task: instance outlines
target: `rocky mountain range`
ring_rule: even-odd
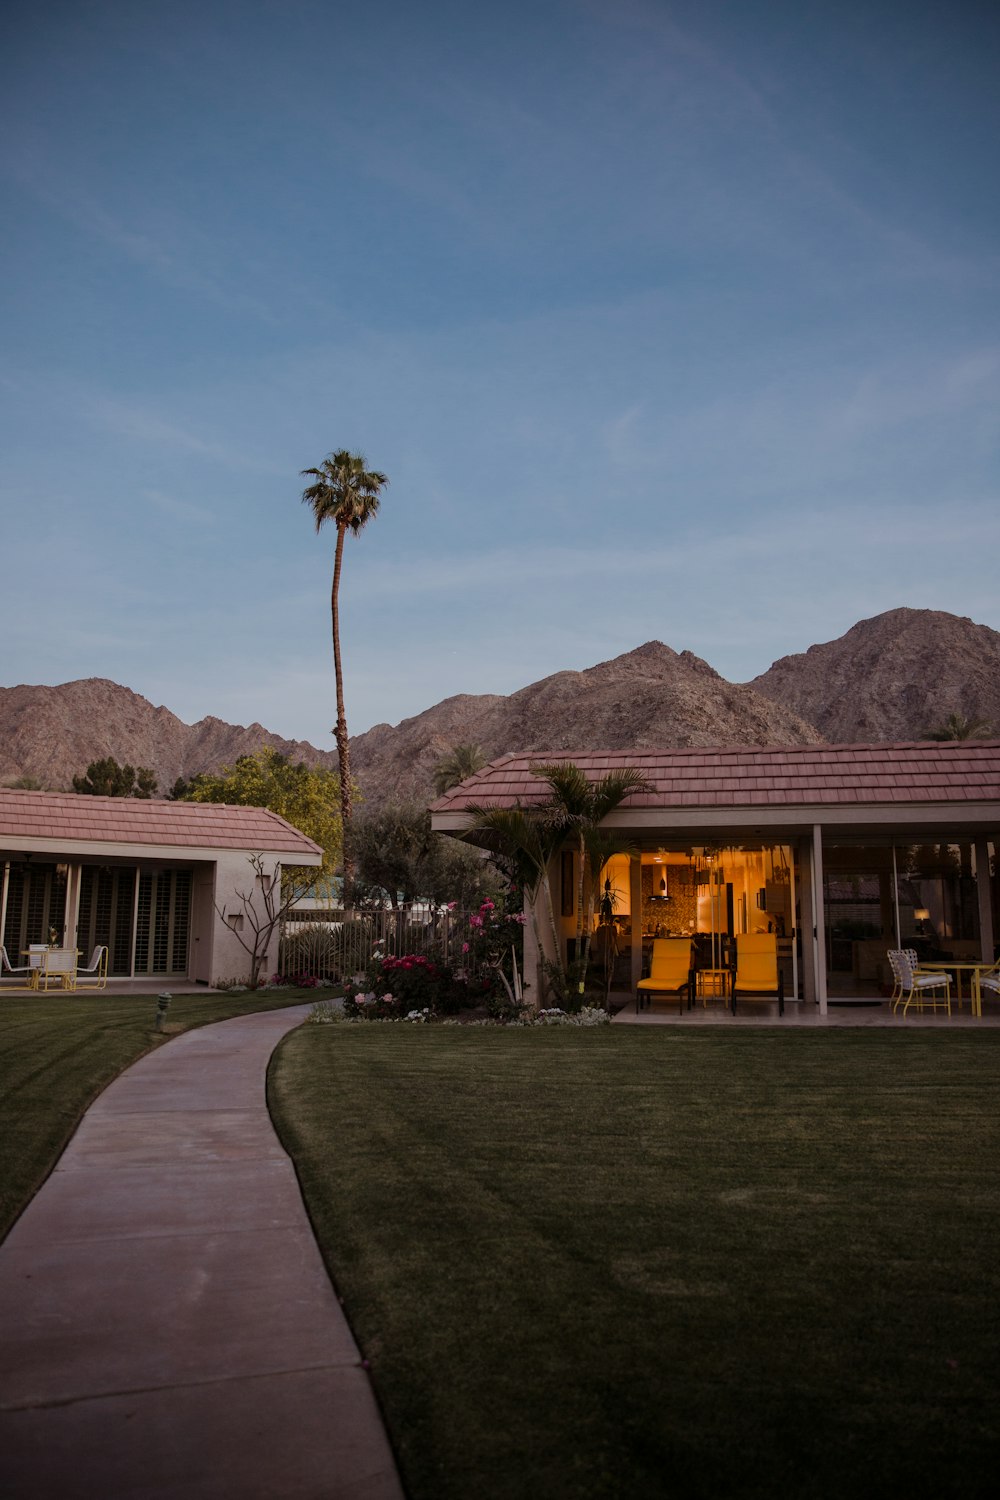
[[[748,686],[806,718],[830,743],[886,742],[916,739],[955,713],[968,720],[982,720],[1000,737],[1000,632],[941,611],[900,608],[860,622],[835,641],[810,647],[805,653],[781,658]]]
[[[509,695],[454,696],[395,726],[380,724],[352,739],[352,767],[369,803],[430,796],[434,764],[455,744],[475,742],[489,759],[510,752],[705,745],[788,744],[916,739],[953,713],[989,723],[1000,735],[1000,633],[942,611],[898,609],[858,623],[841,638],[782,659],[749,684],[730,684],[702,659],[655,641],[586,670],[560,672]],[[179,777],[219,768],[266,745],[305,763],[336,768],[336,753],[274,735],[259,725],[235,726],[210,716],[189,727],[168,710],[106,679],[87,679],[58,686],[0,687],[0,783],[28,775],[53,788],[64,788],[92,761],[106,756],[154,769],[162,793]]]
[[[107,679],[89,678],[54,686],[19,686],[0,689],[0,784],[28,775],[54,790],[71,788],[73,776],[83,773],[90,762],[110,756],[122,764],[149,767],[155,772],[161,794],[166,794],[179,776],[188,777],[204,770],[215,770],[265,745],[306,763],[336,765],[336,752],[324,754],[306,742],[284,740],[258,725],[235,726],[210,716],[188,726],[165,707],[155,707],[146,698]]]

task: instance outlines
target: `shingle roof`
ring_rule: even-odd
[[[1000,740],[955,742],[685,749],[510,755],[497,760],[431,804],[433,813],[462,812],[470,803],[506,806],[543,801],[548,789],[529,768],[540,763],[572,760],[594,780],[616,768],[639,770],[652,784],[652,792],[634,795],[623,805],[628,808],[731,807],[954,803],[1000,801]]]
[[[231,849],[305,856],[322,853],[318,845],[276,814],[266,809],[222,804],[159,801],[0,789],[0,847],[10,847],[29,839],[63,840],[69,843],[128,843],[153,846]]]

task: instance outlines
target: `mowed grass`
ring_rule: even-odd
[[[156,996],[119,996],[107,994],[0,994],[0,1240],[51,1170],[88,1106],[124,1068],[171,1036],[195,1027],[254,1011],[271,1010],[317,998],[316,991],[285,991],[263,995],[192,994],[175,996],[170,1003],[164,1034],[156,1033]]]
[[[296,1162],[317,1235],[371,1370],[411,1500],[583,1500],[587,1497],[977,1496],[995,1493],[998,1458],[1000,1032],[551,1029],[306,1026],[285,1040],[272,1061],[269,1098],[280,1132]]]

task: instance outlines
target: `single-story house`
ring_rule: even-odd
[[[14,966],[32,943],[53,941],[89,956],[99,943],[108,946],[110,977],[188,980],[206,984],[247,975],[250,959],[240,940],[249,921],[241,895],[248,895],[262,913],[264,889],[280,889],[282,865],[318,867],[324,858],[320,847],[276,814],[266,809],[205,803],[172,802],[0,789],[0,860],[2,867],[0,938]],[[275,930],[269,961],[276,965],[278,935]]]
[[[885,994],[891,984],[886,949],[913,946],[922,958],[992,962],[999,931],[996,856],[1000,819],[1000,740],[958,742],[616,751],[504,756],[438,799],[431,807],[433,829],[457,835],[468,829],[470,804],[529,807],[543,802],[549,790],[530,769],[539,762],[574,761],[594,780],[614,769],[631,768],[646,776],[652,790],[632,796],[606,820],[606,828],[632,849],[613,859],[608,869],[617,934],[616,987],[635,988],[656,936],[690,936],[705,968],[721,967],[741,933],[775,932],[788,994],[819,1007]],[[576,935],[576,856],[567,847],[549,869],[562,939],[571,955]],[[525,974],[537,973],[538,957],[530,925],[526,930]],[[544,944],[547,924],[536,924]]]

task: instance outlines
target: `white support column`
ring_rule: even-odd
[[[814,938],[813,947],[815,970],[815,983],[820,1015],[824,1016],[828,1014],[826,968],[825,915],[823,899],[824,879],[823,872],[822,827],[817,823],[813,826],[812,849],[813,878],[812,883],[813,932]]]
[[[790,924],[792,932],[792,999],[797,1001],[801,998],[799,992],[798,947],[795,916],[796,908],[796,849],[793,843],[789,848],[790,855],[789,868],[790,894]]]
[[[82,864],[68,864],[64,920],[63,946],[74,948],[78,947],[78,931],[82,881]],[[89,961],[89,954],[83,956],[83,962]]]
[[[139,904],[141,872],[140,868],[137,864],[134,868],[135,874],[135,882],[130,945],[130,968],[129,977],[135,979],[135,972]]]
[[[980,933],[980,956],[983,962],[993,963],[995,937],[994,933],[990,884],[990,867],[988,841],[985,837],[978,837],[975,841],[975,864]]]
[[[0,893],[0,944],[6,945],[6,914],[9,883],[10,861],[6,859],[3,864],[2,887],[2,893]],[[18,962],[15,958],[11,962]]]

